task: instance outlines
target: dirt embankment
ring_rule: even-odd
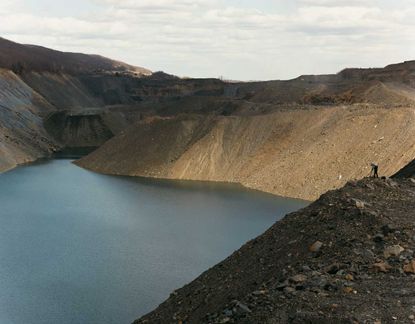
[[[77,162],[80,166],[103,173],[178,179],[238,182],[248,187],[280,195],[312,200],[330,189],[341,187],[346,181],[369,175],[371,162],[378,162],[381,175],[392,175],[415,157],[415,112],[413,108],[402,108],[386,109],[363,105],[322,108],[295,109],[254,116],[192,116],[188,116],[154,119],[136,124],[109,141],[93,153]]]
[[[358,182],[351,182],[341,189],[329,192],[305,209],[288,215],[274,225],[262,235],[247,243],[225,260],[204,273],[194,281],[172,293],[169,298],[156,309],[135,323],[296,323],[414,323],[415,315],[414,301],[415,277],[415,213],[415,183],[410,180],[397,180],[365,179]]]

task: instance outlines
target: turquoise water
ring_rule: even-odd
[[[238,248],[245,242],[261,233],[283,215],[307,205],[304,201],[281,198],[236,186],[193,182],[161,181],[100,175],[78,168],[67,160],[53,160],[48,162],[22,167],[0,175],[0,323],[61,323],[129,323],[154,308],[168,296],[170,292],[188,282]]]

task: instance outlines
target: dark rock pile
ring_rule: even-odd
[[[344,188],[329,192],[305,209],[288,215],[259,237],[249,242],[224,261],[204,273],[191,283],[172,293],[169,299],[151,313],[134,323],[375,323],[415,323],[415,181],[408,179],[365,179],[357,182],[349,182]]]

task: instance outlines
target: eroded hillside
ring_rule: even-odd
[[[0,172],[15,167],[16,165],[32,161],[42,157],[49,156],[54,150],[58,149],[58,144],[51,139],[43,127],[42,115],[53,111],[53,107],[38,94],[13,73],[10,71],[0,69]]]
[[[205,96],[202,102],[196,102],[192,96],[164,104],[153,104],[153,114],[163,117],[149,119],[130,128],[90,156],[80,161],[79,165],[103,173],[147,176],[164,178],[237,182],[249,187],[281,195],[309,199],[314,199],[327,190],[339,187],[348,180],[368,175],[370,162],[379,163],[383,175],[392,175],[414,158],[413,126],[415,102],[415,63],[411,61],[376,69],[346,69],[337,74],[316,76],[302,76],[292,80],[243,83],[225,83],[222,96]],[[176,116],[181,112],[185,112],[187,116]],[[190,115],[196,113],[201,116]]]
[[[19,164],[50,156],[53,152],[66,148],[98,147],[115,134],[144,116],[156,114],[158,110],[165,110],[167,106],[171,113],[177,114],[180,109],[168,103],[177,101],[188,96],[199,97],[214,97],[223,93],[223,81],[208,79],[182,79],[163,73],[152,73],[148,70],[94,55],[60,52],[36,46],[19,44],[0,38],[0,110],[2,116],[0,127],[1,160],[0,171],[6,170]]]
[[[327,190],[341,186],[347,180],[367,175],[369,162],[379,162],[381,174],[392,175],[415,157],[413,138],[413,110],[415,106],[415,62],[411,61],[375,69],[347,69],[332,75],[303,76],[286,81],[242,82],[225,82],[215,79],[184,79],[159,72],[155,73],[98,56],[59,52],[31,45],[23,45],[0,39],[0,68],[0,103],[3,117],[1,121],[2,170],[49,155],[54,151],[67,147],[103,147],[90,156],[80,161],[79,165],[105,173],[199,180],[226,181],[237,182],[249,187],[286,196],[314,199]]]
[[[248,116],[207,116],[200,115],[149,119],[139,122],[109,141],[93,153],[77,162],[80,166],[104,173],[179,179],[237,182],[248,187],[280,195],[314,200],[323,192],[343,185],[347,180],[367,176],[370,171],[370,162],[377,162],[380,166],[380,174],[390,176],[409,162],[415,154],[415,110],[411,108],[398,108],[388,109],[365,105],[354,105],[300,109],[293,108],[262,115]]]

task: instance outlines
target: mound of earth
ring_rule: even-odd
[[[260,236],[247,243],[225,260],[207,271],[191,283],[173,292],[168,299],[155,310],[133,323],[341,323],[414,323],[415,315],[415,208],[415,179],[371,179],[367,178],[357,182],[349,182],[344,188],[329,192],[305,209],[288,215]]]
[[[340,187],[349,180],[361,178],[370,174],[370,162],[378,162],[382,175],[391,176],[414,158],[415,115],[413,108],[401,108],[387,109],[363,105],[318,108],[296,107],[267,114],[243,116],[183,115],[176,117],[148,118],[127,128],[91,154],[76,162],[80,166],[95,171],[110,174],[189,180],[216,181],[240,183],[247,187],[280,195],[312,200],[328,190]]]

